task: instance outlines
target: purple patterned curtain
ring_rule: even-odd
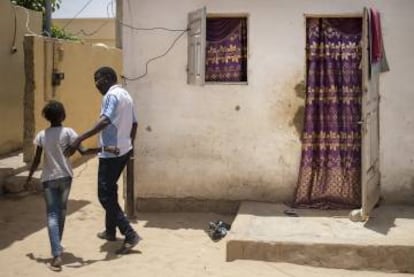
[[[207,18],[207,25],[206,66],[205,81],[222,82],[240,82],[247,81],[247,29],[246,18]]]
[[[322,209],[349,208],[359,207],[361,202],[361,135],[359,122],[361,118],[361,80],[362,74],[360,65],[361,59],[361,38],[362,22],[361,18],[332,19],[310,18],[307,21],[307,83],[304,128],[302,140],[302,155],[298,180],[294,202],[294,207],[318,208]]]

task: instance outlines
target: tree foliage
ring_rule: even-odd
[[[37,11],[42,12],[43,16],[44,19],[45,15],[45,0],[11,0],[12,3],[26,8],[29,9]],[[79,40],[79,38],[78,38],[72,34],[66,31],[62,28],[57,26],[51,26],[51,37],[57,38],[60,39],[75,40]],[[52,13],[60,8],[61,0],[50,0],[51,3]]]
[[[54,24],[51,28],[51,37],[59,39],[72,40],[78,40],[80,39],[76,36],[67,31],[60,27],[55,25]]]
[[[44,15],[45,11],[45,0],[11,0],[12,3],[26,8],[29,9],[42,12]],[[60,8],[61,0],[50,0],[51,4],[52,12],[53,12]]]

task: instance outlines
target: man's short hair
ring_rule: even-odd
[[[98,73],[101,76],[106,78],[106,79],[115,83],[117,82],[117,74],[113,68],[107,66],[103,66],[96,70],[95,75],[95,77]]]

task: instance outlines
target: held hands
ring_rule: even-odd
[[[79,142],[76,140],[68,146],[64,151],[64,155],[67,157],[69,157],[73,155],[79,147],[80,146],[80,142]]]

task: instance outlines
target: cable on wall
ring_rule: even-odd
[[[76,36],[80,34],[82,34],[84,36],[92,36],[99,32],[103,27],[109,23],[107,20],[106,22],[104,22],[100,25],[93,31],[89,32],[86,32],[84,29],[80,29],[77,33],[73,34]]]
[[[189,29],[185,29],[187,30],[182,30],[182,31],[174,40],[167,50],[162,54],[158,56],[152,58],[148,60],[145,64],[145,71],[143,74],[136,77],[129,77],[122,75],[121,76],[124,80],[131,81],[135,81],[142,78],[147,75],[148,71],[148,66],[151,62],[167,55],[172,48],[173,48],[176,43]]]
[[[127,24],[115,17],[117,23],[124,27],[128,28],[132,30],[141,31],[149,31],[160,30],[174,32],[181,32],[173,41],[166,51],[162,54],[149,59],[145,63],[145,72],[139,76],[133,77],[122,75],[121,76],[122,80],[123,78],[123,83],[126,83],[126,81],[135,81],[140,79],[144,77],[148,74],[148,67],[150,63],[167,55],[177,42],[185,33],[189,31],[189,29],[174,29],[160,26],[152,27],[137,27],[130,24]],[[129,8],[128,10],[130,11],[132,10],[130,1],[128,0],[127,0]]]
[[[172,29],[165,27],[150,27],[146,28],[142,27],[135,27],[131,25],[124,23],[118,20],[117,21],[123,26],[129,28],[133,30],[139,30],[146,31],[159,30],[170,31],[175,32],[186,31],[189,29]]]
[[[83,28],[78,31],[78,32],[74,34],[76,36],[80,34],[87,37],[92,36],[99,32],[103,27],[109,23],[107,20],[106,22],[104,22],[100,25],[94,30],[90,32],[85,31]],[[106,8],[107,12],[107,18],[109,19],[114,17],[113,11],[114,1],[115,0],[112,0],[112,1],[108,3]],[[111,18],[110,10],[112,10],[112,16]],[[112,7],[111,9],[109,8]]]

